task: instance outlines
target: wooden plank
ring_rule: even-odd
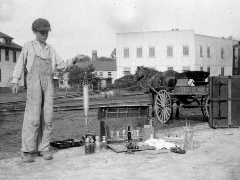
[[[181,86],[179,87],[175,86],[174,89],[174,93],[195,93],[193,94],[198,93],[208,93],[209,91],[209,90],[208,86]]]
[[[125,143],[121,144],[108,144],[108,147],[117,153],[127,152],[127,148]],[[144,146],[139,146],[139,149],[136,149],[132,150],[133,152],[140,151],[151,150],[155,150],[155,147],[146,145],[142,145]]]
[[[222,101],[222,102],[227,101],[240,101],[240,98],[209,98],[209,101],[217,102]]]
[[[231,127],[232,123],[232,115],[231,114],[232,110],[231,106],[232,108],[232,104],[231,100],[229,100],[228,101],[228,127]],[[231,77],[229,77],[228,80],[228,98],[231,99],[232,95],[231,97],[232,94],[231,89],[232,88]]]

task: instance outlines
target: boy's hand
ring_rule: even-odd
[[[12,92],[13,94],[17,94],[19,89],[19,86],[17,84],[13,84],[12,87]]]
[[[73,64],[77,63],[78,62],[85,62],[85,57],[87,56],[80,54],[79,54],[73,58]]]

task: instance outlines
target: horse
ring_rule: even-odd
[[[153,69],[141,66],[138,66],[136,71],[134,75],[134,79],[135,81],[139,81],[143,79],[145,79],[146,83],[152,88],[149,88],[149,95],[151,100],[152,110],[152,117],[156,116],[155,115],[155,107],[154,109],[156,95],[159,91],[164,89],[168,91],[172,91],[174,88],[180,75],[177,71],[172,70],[168,70],[163,72],[157,71]]]

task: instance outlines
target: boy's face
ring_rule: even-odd
[[[43,43],[45,43],[48,37],[48,35],[49,31],[35,31],[34,34],[36,35],[36,39]]]

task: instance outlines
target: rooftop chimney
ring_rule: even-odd
[[[97,61],[97,50],[92,50],[92,61]]]

